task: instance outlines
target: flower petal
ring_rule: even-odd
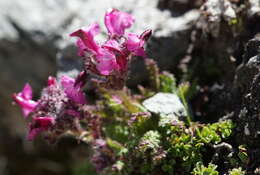
[[[31,124],[30,122],[29,128],[29,132],[27,138],[28,140],[32,140],[39,134],[44,131],[48,130],[51,126],[55,124],[55,119],[53,117],[47,116],[45,117],[37,117],[33,118],[33,120]]]
[[[25,99],[29,100],[32,99],[32,90],[31,86],[27,83],[26,83],[21,93],[21,96]]]
[[[127,49],[123,48],[122,45],[121,45],[115,40],[111,39],[107,41],[102,47],[106,49],[107,50],[108,50],[114,54],[116,58],[117,69],[122,70],[120,71],[125,71],[127,70],[128,58],[128,57],[130,53]]]
[[[102,75],[109,75],[113,70],[117,70],[119,69],[118,64],[117,64],[115,55],[109,51],[105,49],[102,49],[102,51],[98,56],[97,54],[96,60],[97,58],[97,63],[96,67]]]
[[[32,98],[32,91],[31,86],[27,83],[24,87],[22,91],[17,94],[13,94],[13,100],[21,107],[23,114],[25,118],[33,111],[38,104],[38,102],[31,100]]]
[[[62,76],[61,79],[61,83],[64,89],[64,91],[69,98],[73,101],[80,104],[86,104],[86,99],[84,94],[81,90],[79,86],[73,86],[75,85],[75,81],[74,79],[67,76]]]
[[[152,30],[145,30],[140,36],[136,34],[132,33],[128,33],[127,35],[127,39],[125,43],[128,50],[134,54],[134,55],[139,56],[146,57],[146,54],[144,49],[144,45],[147,40],[148,40],[152,33]]]
[[[88,51],[92,53],[93,54],[97,54],[99,51],[100,46],[98,45],[94,39],[95,35],[96,35],[100,32],[100,28],[98,24],[96,23],[94,23],[85,29],[80,29],[70,34],[70,36],[74,37],[79,37],[79,40],[77,41],[77,45],[79,48],[79,55],[83,55],[84,51]]]
[[[48,83],[47,81],[48,86],[56,85],[57,83],[56,78],[55,78],[51,76],[48,77]]]
[[[105,24],[108,31],[110,35],[117,35],[119,36],[124,35],[125,29],[130,28],[134,22],[134,20],[133,16],[127,13],[119,11],[120,10],[113,9],[109,9],[105,15]]]
[[[127,49],[135,55],[138,56],[143,56],[143,57],[145,56],[145,52],[143,47],[144,45],[144,41],[140,39],[138,35],[132,33],[128,33],[127,38],[126,45]]]
[[[111,51],[116,51],[120,53],[122,53],[122,48],[121,48],[119,43],[115,40],[113,39],[108,40],[104,45],[103,43],[102,47]]]

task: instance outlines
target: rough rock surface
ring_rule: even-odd
[[[235,87],[237,88],[237,97],[242,96],[237,99],[241,102],[241,106],[237,112],[238,116],[240,116],[236,119],[240,124],[238,128],[241,132],[239,132],[240,141],[248,144],[249,145],[259,146],[260,144],[255,140],[258,140],[260,135],[260,130],[259,126],[260,122],[259,118],[260,110],[259,112],[260,106],[259,107],[260,101],[259,102],[260,97],[259,91],[260,85],[260,37],[258,36],[248,42],[246,47],[246,51],[244,55],[244,63],[239,67],[237,71],[237,75],[235,83]]]
[[[236,143],[241,145],[246,144],[248,149],[248,153],[250,161],[250,165],[248,168],[248,173],[251,174],[259,167],[260,162],[258,158],[260,154],[259,145],[260,147],[259,137],[260,139],[260,95],[259,91],[260,87],[260,37],[259,35],[248,41],[246,45],[245,52],[243,56],[243,63],[237,68],[236,75],[233,88],[233,96],[234,106],[233,121],[235,121],[237,126],[236,129],[235,139]]]
[[[178,96],[176,94],[166,93],[157,93],[157,94],[147,99],[143,102],[144,107],[151,112],[158,114],[165,115],[174,115],[179,117],[186,116],[186,111]]]
[[[147,99],[142,103],[145,108],[149,111],[159,115],[160,116],[159,123],[160,126],[164,126],[168,124],[178,123],[181,120],[183,120],[183,117],[187,116],[186,110],[184,106],[177,95],[176,94],[166,93],[158,93],[153,96]]]

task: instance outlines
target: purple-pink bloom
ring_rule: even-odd
[[[85,29],[76,30],[78,31],[71,33],[70,36],[77,37],[79,38],[76,43],[79,49],[78,54],[83,57],[84,61],[84,66],[85,71],[96,75],[105,77],[107,79],[102,82],[104,86],[108,87],[112,84],[116,84],[113,88],[119,89],[123,86],[126,79],[129,64],[133,55],[137,56],[141,56],[145,57],[144,45],[151,34],[151,30],[148,30],[142,33],[140,36],[132,33],[127,34],[125,31],[128,28],[134,23],[134,19],[132,15],[115,9],[109,9],[105,15],[105,24],[107,28],[108,32],[108,40],[102,44],[98,44],[93,38],[98,34],[100,29],[96,22]]]
[[[108,50],[106,49],[101,48],[100,52],[96,57],[96,62],[97,60],[96,66],[97,70],[103,75],[109,75],[112,71],[117,70],[118,70],[119,67],[118,66],[116,60],[116,56]]]
[[[30,141],[34,139],[37,135],[44,131],[48,130],[49,128],[55,124],[55,119],[52,117],[46,116],[44,117],[37,117],[33,118],[32,124],[31,122],[29,125],[29,132],[27,137]]]
[[[48,86],[56,85],[57,83],[57,82],[56,78],[55,78],[51,76],[50,77],[49,75],[48,80],[47,82]]]
[[[98,24],[96,23],[94,23],[88,27],[84,29],[80,29],[70,34],[70,36],[75,37],[79,37],[79,40],[77,41],[77,45],[79,48],[79,54],[80,56],[84,56],[84,51],[88,51],[95,55],[97,55],[99,52],[100,47],[96,42],[94,39],[96,35],[100,32],[100,28]]]
[[[143,57],[145,56],[145,52],[143,47],[144,45],[144,41],[140,39],[138,35],[132,33],[128,33],[126,44],[127,49],[135,55],[138,56],[143,56]]]
[[[117,67],[115,55],[108,50],[105,49],[100,46],[95,42],[94,37],[96,35],[99,33],[99,26],[95,23],[94,23],[84,30],[84,29],[77,30],[77,31],[72,33],[70,36],[75,36],[80,38],[77,41],[77,45],[79,48],[79,52],[77,53],[81,56],[82,56],[86,55],[83,53],[88,52],[94,56],[92,62],[94,62],[96,68],[102,76],[103,75],[109,75],[112,70],[117,69]]]
[[[61,82],[62,86],[64,89],[64,91],[68,97],[70,99],[76,103],[82,104],[86,104],[86,99],[84,93],[82,92],[80,84],[75,85],[76,80],[67,76],[62,76],[61,78]]]
[[[120,53],[121,53],[123,48],[122,47],[118,41],[114,39],[111,39],[107,41],[102,45],[102,47],[111,51],[116,51]]]
[[[32,100],[32,90],[31,86],[27,83],[26,83],[22,91],[17,94],[13,94],[13,98],[16,103],[21,107],[24,117],[26,117],[34,110],[38,103],[37,102]]]
[[[109,9],[105,15],[105,24],[108,31],[111,37],[115,35],[120,36],[124,35],[125,31],[125,29],[130,28],[134,22],[134,20],[133,16],[127,13],[119,11],[120,10],[113,9]]]
[[[140,36],[136,34],[132,33],[128,33],[127,36],[126,46],[128,50],[134,54],[134,55],[139,56],[145,57],[146,56],[144,48],[145,41],[146,42],[150,36],[152,31],[150,30],[145,30],[147,31],[143,32]]]
[[[85,80],[86,72],[81,72],[76,80],[67,76],[62,76],[60,83],[57,82],[56,78],[50,76],[47,82],[48,86],[43,89],[41,95],[40,99],[36,102],[32,100],[32,90],[29,84],[26,84],[21,92],[13,95],[14,100],[17,104],[21,106],[25,117],[26,117],[30,114],[32,121],[29,125],[28,139],[32,140],[40,133],[44,131],[50,131],[49,134],[56,134],[66,130],[75,129],[76,124],[73,122],[76,120],[81,119],[86,116],[81,111],[82,105],[86,104],[86,100],[82,88],[85,84]]]
[[[117,67],[117,71],[118,69],[121,73],[125,73],[126,72],[128,67],[127,66],[130,59],[129,57],[130,53],[123,44],[119,44],[116,40],[111,39],[109,40],[101,47],[105,48],[115,55],[116,59]]]

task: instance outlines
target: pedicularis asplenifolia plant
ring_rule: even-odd
[[[183,174],[187,173],[200,174],[210,173],[217,174],[216,165],[210,164],[208,168],[202,166],[203,154],[207,151],[207,147],[220,143],[231,135],[234,124],[229,120],[205,125],[191,122],[191,113],[189,108],[188,101],[195,92],[195,88],[187,83],[177,86],[175,79],[172,74],[166,72],[160,73],[156,63],[152,60],[146,58],[144,46],[151,34],[151,30],[147,30],[140,34],[126,32],[126,29],[130,28],[134,22],[133,15],[114,9],[109,9],[105,15],[105,23],[108,33],[107,40],[102,44],[96,42],[95,37],[100,31],[99,25],[95,23],[86,28],[80,29],[69,35],[77,38],[78,54],[82,57],[84,64],[84,69],[75,79],[64,75],[58,80],[53,77],[48,77],[47,86],[43,89],[39,100],[33,99],[31,86],[27,83],[21,92],[13,95],[13,99],[21,108],[25,118],[30,117],[28,139],[33,140],[41,133],[45,139],[53,143],[62,135],[69,134],[91,146],[92,155],[89,159],[99,174],[126,174]],[[175,122],[160,114],[151,113],[144,108],[142,101],[158,92],[171,93],[178,95],[184,106],[187,114],[186,119]],[[128,75],[128,70],[133,56],[144,57],[150,77],[150,89],[139,86],[140,94],[133,94],[124,86]],[[86,83],[86,79],[90,74],[96,87],[96,92],[99,97],[94,103],[90,104],[83,89]]]

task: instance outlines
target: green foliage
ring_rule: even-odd
[[[199,162],[195,165],[197,166],[193,169],[192,174],[197,175],[217,175],[220,173],[216,170],[217,166],[215,165],[210,163],[208,166],[209,167],[205,167],[201,162]]]
[[[178,162],[183,169],[185,171],[189,171],[190,169],[194,164],[202,159],[201,150],[202,143],[198,143],[198,139],[192,135],[196,134],[195,132],[191,131],[192,127],[190,131],[184,126],[182,125],[178,125],[176,126],[172,126],[170,129],[170,133],[168,130],[169,136],[167,137],[168,143],[169,141],[168,150],[167,148],[170,157],[172,157],[176,160],[181,160]]]
[[[211,124],[209,124],[205,126],[201,129],[200,134],[201,140],[205,143],[212,143],[217,144],[221,142],[221,140],[226,138],[230,136],[234,127],[234,125],[231,120],[227,120],[227,121],[220,122]]]
[[[222,121],[210,124],[201,124],[190,121],[181,121],[177,116],[171,115],[167,115],[163,116],[158,114],[154,114],[148,115],[146,110],[142,105],[142,101],[148,96],[157,92],[161,92],[174,93],[178,95],[185,107],[187,116],[185,118],[190,116],[188,101],[193,97],[197,90],[197,84],[182,83],[177,86],[175,78],[169,73],[159,73],[157,66],[153,61],[147,61],[152,83],[152,89],[139,88],[142,95],[132,95],[128,89],[120,91],[113,91],[101,89],[102,93],[101,99],[98,103],[98,107],[95,113],[102,117],[102,133],[107,145],[112,151],[113,161],[106,169],[106,175],[150,174],[153,175],[159,174],[172,175],[179,174],[180,171],[185,174],[206,175],[219,175],[214,164],[209,164],[207,168],[202,163],[204,159],[203,155],[207,152],[209,147],[213,148],[215,144],[219,144],[231,136],[234,125],[231,120]],[[245,156],[241,150],[239,158],[245,160]],[[119,101],[114,100],[115,94]]]
[[[184,171],[189,171],[197,162],[202,161],[202,154],[204,146],[212,144],[216,144],[220,142],[231,135],[232,129],[234,127],[233,123],[229,120],[224,121],[212,124],[204,125],[199,125],[195,123],[190,123],[193,124],[189,127],[187,127],[181,123],[177,125],[172,126],[164,132],[167,134],[166,139],[170,145],[166,145],[170,157],[180,161],[178,162]]]
[[[147,151],[151,151],[152,153],[156,153],[157,150],[160,146],[160,141],[161,143],[160,137],[161,139],[160,133],[157,131],[149,131],[144,134],[144,135],[140,140],[140,142],[138,146],[139,151],[145,154]]]
[[[239,147],[239,151],[238,156],[241,161],[243,164],[247,164],[249,160],[248,153],[247,155],[247,150],[245,145],[240,145]]]
[[[245,171],[242,171],[242,169],[240,166],[239,168],[235,168],[230,171],[229,170],[229,175],[245,175]]]
[[[176,93],[177,89],[176,85],[176,81],[173,75],[167,72],[163,72],[162,75],[161,73],[159,77],[160,81],[160,87],[159,91],[161,92]]]

